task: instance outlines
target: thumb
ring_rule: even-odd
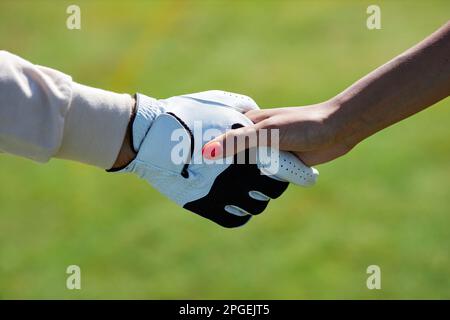
[[[260,128],[260,124],[253,124],[255,125],[246,126],[231,130],[217,137],[206,144],[201,151],[204,158],[212,160],[224,157],[228,157],[250,148],[258,146],[260,142],[258,133]]]

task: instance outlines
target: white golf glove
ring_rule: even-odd
[[[146,180],[157,189],[182,207],[213,221],[225,227],[237,227],[246,223],[251,217],[264,211],[270,199],[278,198],[285,190],[290,182],[305,186],[313,185],[319,172],[306,166],[292,154],[280,151],[280,158],[275,160],[278,169],[276,176],[260,174],[262,166],[258,164],[237,164],[235,155],[233,164],[227,159],[206,162],[201,155],[203,145],[217,136],[235,127],[253,124],[243,113],[259,107],[250,97],[227,92],[214,90],[199,93],[177,96],[162,100],[157,100],[140,94],[136,95],[137,110],[132,129],[134,147],[138,155],[122,172],[132,172]]]

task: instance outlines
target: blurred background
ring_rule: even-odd
[[[256,299],[365,298],[450,298],[450,108],[448,99],[427,110],[368,139],[346,156],[329,164],[318,166],[321,175],[317,186],[307,190],[293,186],[261,216],[243,228],[232,230],[223,229],[176,206],[134,176],[110,174],[86,165],[56,160],[44,165],[7,155],[0,155],[0,298],[83,298],[218,299],[235,298]],[[449,19],[450,1],[376,1],[381,8],[382,30],[366,29],[366,9],[373,1],[33,1],[1,0],[0,5],[0,48],[17,54],[35,63],[55,68],[73,76],[77,82],[114,91],[133,93],[137,91],[159,98],[211,89],[221,89],[250,95],[263,107],[307,105],[329,99],[361,77],[426,37]],[[82,272],[82,290],[66,290],[66,267],[72,264],[80,265]],[[368,290],[366,268],[373,264],[381,266],[382,290]],[[81,30],[68,30],[66,7],[76,3],[81,9]]]

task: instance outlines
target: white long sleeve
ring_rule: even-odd
[[[54,157],[68,159],[90,164],[107,169],[112,167],[121,147],[134,101],[129,94],[119,94],[86,86],[73,82],[71,77],[58,71],[46,67],[35,65],[17,56],[5,51],[0,51],[0,151],[29,158],[43,163]]]

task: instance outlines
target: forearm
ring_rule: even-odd
[[[108,169],[114,164],[123,144],[127,126],[130,120],[130,115],[134,102],[131,96],[85,86],[72,81],[71,77],[56,70],[33,64],[17,56],[0,50],[0,150],[5,152],[43,162],[55,157],[74,160]]]
[[[72,85],[73,91],[71,100],[68,109],[60,125],[64,127],[61,141],[57,151],[52,157],[72,160],[96,166],[105,169],[109,169],[117,162],[117,158],[124,144],[127,128],[130,122],[132,108],[134,101],[130,95],[117,93],[73,83]]]
[[[337,107],[332,117],[332,122],[337,131],[336,139],[350,145],[354,145],[369,136],[393,124],[418,112],[449,96],[450,92],[450,22],[415,46],[374,71],[357,82],[333,99],[333,104]]]

